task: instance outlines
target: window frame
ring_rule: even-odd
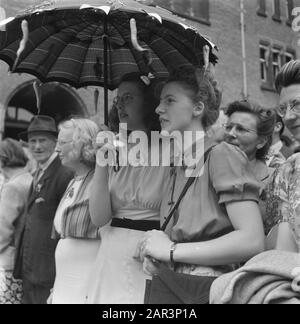
[[[271,64],[272,68],[270,73],[272,73],[272,78],[271,76],[270,82],[271,80],[275,89],[275,82],[276,76],[277,74],[280,70],[282,66],[282,58],[284,54],[283,54],[284,52],[282,47],[273,46],[271,49]],[[275,52],[278,55],[277,62],[275,62],[274,57]],[[277,73],[274,73],[275,71],[275,67],[277,67]]]
[[[294,4],[294,0],[286,0],[286,12],[287,16],[286,25],[291,27],[292,25],[293,17],[292,12],[295,6]]]
[[[210,26],[211,26],[210,17],[210,1],[208,0],[204,0],[202,1],[206,1],[207,9],[207,18],[199,17],[196,16],[197,11],[194,10],[194,4],[197,4],[199,0],[189,0],[191,12],[191,14],[194,12],[194,15],[189,15],[178,11],[174,5],[174,4],[173,0],[170,0],[168,4],[165,6],[161,6],[163,5],[160,3],[157,4],[164,8],[179,16],[196,22]],[[188,0],[180,0],[184,2]],[[170,7],[166,6],[170,4]],[[157,2],[154,0],[154,4],[155,3]]]
[[[277,22],[281,23],[282,22],[281,17],[281,1],[279,0],[273,0],[272,3],[273,12],[272,19]]]
[[[257,15],[263,17],[267,17],[268,15],[267,16],[266,0],[258,0],[258,4]]]
[[[260,78],[263,87],[270,87],[269,80],[270,79],[268,73],[269,75],[269,69],[270,51],[270,43],[264,42],[260,42],[259,47],[260,52],[259,56],[260,64]],[[261,57],[261,49],[264,49],[267,56],[264,58]],[[262,78],[262,70],[263,68],[264,72],[265,79]]]
[[[259,50],[260,70],[261,90],[266,91],[276,92],[275,83],[276,75],[274,67],[278,66],[277,71],[278,72],[284,64],[288,62],[286,58],[288,57],[291,60],[295,59],[296,55],[296,51],[288,47],[284,47],[283,45],[273,44],[267,41],[262,40],[259,44]],[[268,57],[263,60],[261,56],[261,48],[265,49]],[[262,64],[264,64],[264,72],[266,79],[262,79]],[[274,53],[278,54],[277,62],[274,61]]]

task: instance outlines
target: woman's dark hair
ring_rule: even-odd
[[[21,167],[25,167],[28,161],[28,159],[23,149],[21,144],[17,141],[13,139],[9,138],[7,138],[0,143],[0,160],[2,161],[3,167],[16,168]]]
[[[241,112],[248,113],[255,116],[257,120],[257,136],[263,136],[267,138],[267,142],[263,148],[257,150],[256,155],[257,160],[265,160],[272,144],[272,138],[276,122],[276,110],[272,109],[265,108],[255,103],[244,100],[245,101],[236,101],[230,104],[227,109],[226,114],[229,117],[236,112]]]
[[[285,125],[281,116],[277,113],[276,114],[276,124],[279,123],[282,125],[282,126],[279,133],[280,138],[281,138],[285,130]]]
[[[219,116],[220,105],[222,98],[222,94],[217,88],[217,83],[214,79],[212,74],[204,69],[197,69],[190,67],[184,67],[176,70],[172,72],[167,82],[168,83],[175,82],[181,84],[184,88],[193,92],[193,99],[195,103],[202,102],[204,105],[204,113],[202,118],[202,122],[204,129],[207,129],[214,124],[217,120]]]
[[[300,84],[300,60],[292,60],[284,65],[280,70],[276,77],[275,82],[275,86],[278,92],[279,93],[280,93],[283,87],[287,87],[294,84]]]
[[[285,135],[282,135],[281,137],[281,141],[283,142],[285,146],[290,147],[293,143],[292,139]]]
[[[121,80],[119,85],[125,82],[133,83],[137,85],[140,89],[144,95],[144,103],[143,108],[144,116],[144,120],[147,130],[149,137],[152,131],[160,131],[161,129],[159,118],[155,111],[159,104],[159,98],[156,92],[156,87],[160,86],[158,80],[151,80],[151,85],[146,85],[142,79],[143,75],[145,78],[145,75],[138,73],[130,73],[123,76]],[[119,119],[117,107],[113,105],[109,115],[109,121],[110,129],[114,132],[119,132],[119,127],[120,121]]]

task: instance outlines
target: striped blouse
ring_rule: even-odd
[[[89,211],[89,195],[91,186],[91,182],[93,178],[94,174],[94,170],[88,173],[81,183],[79,188],[74,191],[75,178],[71,181],[62,199],[61,206],[67,198],[74,194],[75,198],[70,200],[70,205],[67,204],[67,207],[62,211],[60,207],[58,207],[55,224],[60,223],[58,228],[57,224],[55,229],[54,227],[53,234],[53,238],[59,238],[63,239],[68,237],[82,239],[100,239],[100,230],[92,223]],[[57,214],[62,212],[61,216]],[[59,234],[56,230],[56,228],[59,232]]]

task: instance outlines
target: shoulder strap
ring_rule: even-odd
[[[161,228],[162,231],[165,231],[168,225],[178,208],[182,200],[186,194],[191,185],[193,184],[196,178],[197,177],[189,177],[176,203],[170,212],[167,218]],[[214,146],[212,146],[205,152],[204,157],[204,165],[207,160],[209,154]],[[198,169],[197,167],[196,169]]]

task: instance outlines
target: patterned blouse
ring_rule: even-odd
[[[289,222],[291,225],[296,238],[297,242],[300,248],[300,154],[295,154],[278,170],[277,175],[274,180],[274,195],[277,202],[278,212],[275,211],[274,216],[277,220],[277,222]]]

